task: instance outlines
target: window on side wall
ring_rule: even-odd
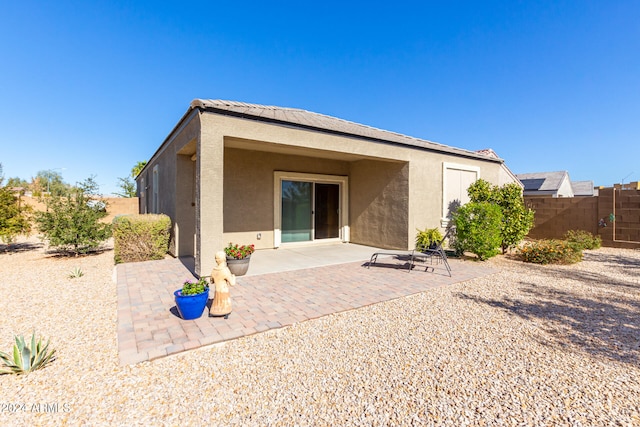
[[[145,177],[141,177],[140,180],[139,194],[140,200],[140,206],[142,207],[142,211],[141,213],[145,214],[147,213],[147,209],[146,188],[146,181]]]
[[[459,206],[466,204],[470,200],[467,191],[468,187],[480,177],[480,168],[475,166],[444,162],[443,165],[443,204],[441,224],[444,228],[451,219],[453,214]]]
[[[153,166],[152,189],[152,213],[159,213],[159,199],[158,201],[159,193],[159,176],[158,165]]]

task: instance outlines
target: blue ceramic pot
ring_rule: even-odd
[[[181,289],[174,291],[176,306],[181,317],[185,320],[190,320],[199,318],[202,314],[207,303],[209,295],[209,289],[202,293],[198,294],[185,296],[181,295]]]

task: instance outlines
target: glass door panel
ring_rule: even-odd
[[[339,238],[339,185],[335,184],[315,183],[315,218],[314,222],[315,230],[315,239],[335,238]]]
[[[291,242],[309,241],[312,240],[312,182],[290,181],[282,180],[282,212],[281,239],[282,243]]]

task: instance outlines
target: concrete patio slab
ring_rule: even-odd
[[[208,307],[198,320],[184,320],[179,317],[172,294],[187,279],[193,279],[193,260],[170,259],[122,264],[116,267],[118,307],[118,344],[121,365],[133,364],[208,345],[213,344],[320,317],[418,293],[437,287],[463,281],[493,273],[492,268],[470,261],[450,260],[453,277],[449,277],[444,267],[436,264],[434,272],[425,272],[425,264],[418,263],[413,271],[409,272],[406,261],[393,257],[380,258],[375,266],[367,268],[368,260],[376,248],[347,244],[313,246],[255,252],[252,258],[249,274],[238,278],[237,285],[231,289],[233,311],[228,319],[208,316]]]

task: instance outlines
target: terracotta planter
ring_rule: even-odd
[[[226,261],[228,267],[232,274],[236,276],[242,276],[246,274],[248,270],[250,261],[250,256],[242,259],[238,259],[227,257]]]

